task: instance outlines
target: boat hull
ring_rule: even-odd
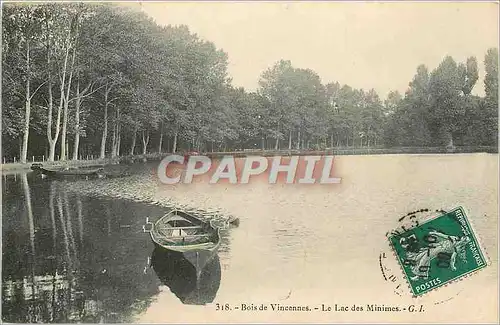
[[[38,165],[36,165],[31,167],[32,170],[41,174],[48,177],[62,178],[73,177],[81,178],[96,177],[101,177],[103,170],[102,168],[98,168],[87,170],[82,169],[68,170],[52,170],[44,168]]]
[[[209,222],[203,221],[191,215],[185,213],[175,212],[181,215],[174,216],[170,213],[160,219],[154,224],[149,232],[152,241],[157,248],[174,253],[180,254],[194,266],[199,274],[206,264],[208,264],[216,254],[220,245],[220,230],[212,226]],[[200,242],[184,243],[184,241],[172,241],[170,237],[163,235],[160,230],[162,226],[162,221],[170,222],[174,218],[179,217],[182,219],[177,218],[176,221],[184,221],[195,227],[184,227],[183,229],[195,228],[204,229],[207,235],[211,239],[204,242]],[[191,235],[187,234],[184,236],[188,237]],[[168,229],[178,229],[174,227]]]
[[[189,247],[169,246],[160,244],[155,241],[152,236],[152,241],[157,249],[163,250],[168,252],[182,256],[194,266],[198,275],[201,271],[213,258],[217,253],[220,243],[218,243],[210,248],[197,248]]]

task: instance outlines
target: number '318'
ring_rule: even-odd
[[[216,305],[216,309],[217,311],[220,310],[226,311],[230,310],[230,305],[228,304],[221,304],[217,303]]]

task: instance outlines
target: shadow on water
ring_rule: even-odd
[[[218,258],[214,259],[197,284],[194,274],[195,288],[200,288],[197,295],[193,296],[191,269],[186,269],[174,259],[165,260],[164,256],[156,254],[154,268],[158,275],[148,271],[148,258],[153,248],[150,238],[143,232],[142,227],[146,216],[160,216],[167,212],[164,208],[130,201],[85,197],[66,191],[64,182],[43,180],[28,174],[4,177],[2,212],[2,321],[14,323],[59,322],[128,322],[137,314],[145,311],[159,291],[162,281],[176,288],[171,290],[186,303],[213,300],[220,282],[220,264]]]
[[[204,305],[212,302],[215,298],[220,285],[221,275],[221,265],[217,253],[206,266],[201,270],[201,274],[198,280],[196,268],[180,253],[168,251],[156,247],[152,254],[151,265],[158,277],[164,285],[168,286],[173,293],[178,297],[183,304],[196,305]]]

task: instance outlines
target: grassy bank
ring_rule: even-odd
[[[43,161],[45,162],[40,161],[40,162],[35,161],[34,163],[42,163],[44,167],[62,168],[67,167],[73,168],[80,167],[94,167],[101,166],[112,163],[108,160],[79,160],[77,161],[59,161],[51,162]],[[10,163],[2,164],[2,172],[14,172],[26,170],[30,170],[30,168],[33,162],[27,163]]]
[[[24,163],[19,162],[2,164],[1,168],[2,172],[14,172],[26,170],[29,170],[33,163],[41,163],[44,167],[53,168],[75,168],[96,167],[100,167],[112,165],[116,165],[122,163],[126,163],[141,162],[149,160],[159,160],[168,154],[166,153],[155,153],[151,154],[130,156],[125,156],[113,158],[99,159],[77,160],[55,161],[51,162],[47,161],[41,161],[37,160]]]
[[[203,154],[214,158],[218,158],[229,155],[236,157],[243,157],[255,155],[264,156],[273,156],[277,155],[286,156],[299,155],[297,156],[316,155],[371,155],[394,154],[442,154],[465,153],[498,153],[498,147],[483,146],[477,147],[456,147],[452,149],[441,147],[423,147],[419,148],[415,147],[399,148],[336,148],[328,150],[317,151],[309,150],[248,150],[224,152],[208,152]],[[44,161],[38,161],[26,163],[10,163],[2,164],[2,172],[15,172],[25,170],[29,170],[33,163],[42,163],[44,166],[57,168],[68,167],[72,168],[85,167],[93,167],[110,165],[114,165],[119,163],[138,162],[148,160],[160,160],[169,153],[155,154],[128,156],[110,159],[77,160],[59,161],[52,162]]]
[[[317,151],[309,150],[249,150],[229,152],[219,152],[207,153],[205,154],[211,157],[221,157],[227,155],[238,157],[244,157],[253,155],[268,156],[272,156],[279,155],[283,156],[292,155],[296,156],[317,155],[370,155],[393,154],[442,154],[465,153],[498,153],[498,148],[482,146],[483,147],[456,147],[452,149],[441,147],[423,147],[419,148],[415,147],[397,148],[338,148]]]

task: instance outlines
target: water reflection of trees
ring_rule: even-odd
[[[20,257],[24,254],[29,257],[18,264],[21,274],[7,268],[7,280],[4,273],[2,298],[3,320],[11,322],[59,322],[89,320],[96,320],[97,311],[85,299],[77,281],[77,277],[73,276],[75,271],[73,266],[78,260],[75,254],[71,254],[71,251],[76,252],[76,246],[69,239],[74,234],[71,225],[71,216],[69,212],[69,201],[66,193],[57,190],[57,183],[50,183],[48,190],[48,212],[50,217],[52,232],[46,232],[40,231],[43,226],[43,217],[40,209],[33,210],[31,192],[26,174],[21,174],[21,182],[24,194],[25,215],[28,220],[29,250],[22,249],[15,254]],[[22,248],[26,238],[22,233],[22,227],[12,243],[7,240],[7,247],[4,247],[4,256],[12,252],[12,245],[20,244]],[[58,228],[56,224],[57,218],[60,223],[60,229],[63,235],[63,249],[65,254],[61,255],[58,249]],[[42,222],[35,229],[35,219]],[[9,260],[4,258],[4,265],[9,264]],[[47,244],[47,238],[51,243]]]
[[[166,212],[162,207],[124,201],[80,196],[66,190],[69,184],[61,181],[50,181],[19,174],[4,178],[2,232],[3,249],[2,266],[2,308],[3,320],[9,322],[127,322],[133,315],[146,309],[159,291],[157,286],[165,279],[152,272],[143,273],[153,246],[146,234],[142,233],[142,226],[146,216],[161,216]],[[204,281],[211,278],[212,287],[202,284],[213,292],[214,298],[220,282],[220,261],[211,266],[216,268],[204,275]],[[229,234],[223,230],[220,251],[221,261],[223,264],[229,251]],[[208,303],[212,295],[206,292],[204,298]],[[193,303],[197,299],[186,298],[184,303]],[[190,282],[176,281],[189,287]]]
[[[16,208],[4,208],[5,216],[3,235],[3,267],[2,308],[3,320],[7,322],[112,322],[127,321],[136,308],[145,308],[150,302],[153,295],[158,292],[158,282],[154,275],[145,275],[143,271],[150,246],[145,245],[144,235],[137,231],[141,227],[120,228],[121,223],[135,223],[136,213],[128,213],[125,217],[119,212],[129,210],[122,205],[109,201],[84,198],[70,194],[64,190],[64,183],[48,182],[37,186],[33,196],[27,176],[23,173],[21,181],[23,196],[8,202]],[[23,206],[19,205],[19,200],[23,201]]]

